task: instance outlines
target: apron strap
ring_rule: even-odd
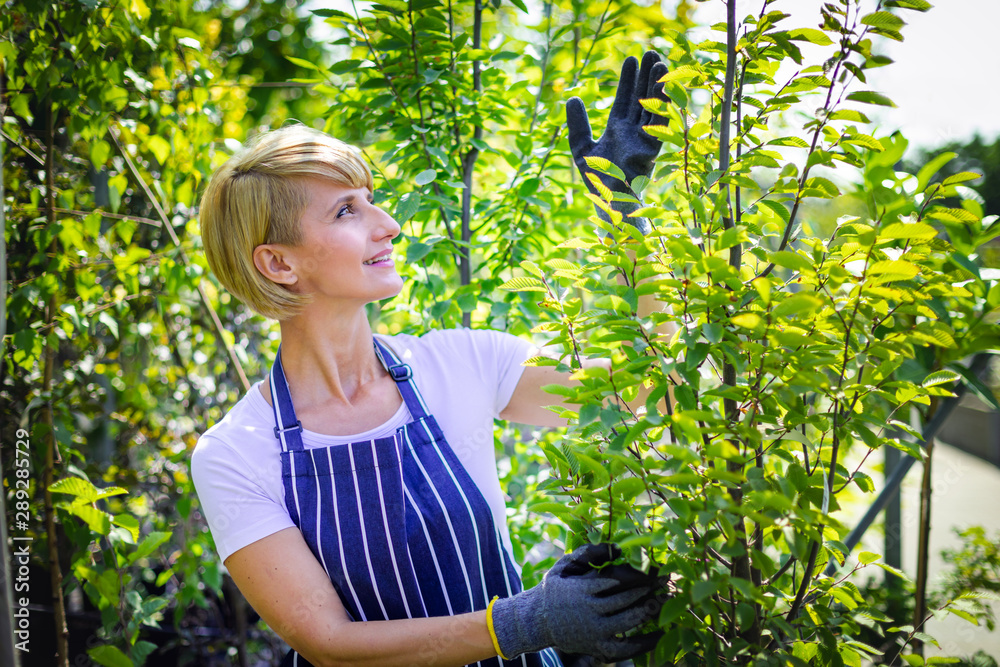
[[[280,346],[270,373],[270,390],[275,420],[274,435],[281,442],[282,451],[302,451],[304,447],[301,436],[302,428],[301,422],[297,419],[281,362],[281,350]],[[412,418],[418,420],[428,416],[427,408],[415,384],[412,380],[413,374],[410,365],[401,362],[391,350],[376,339],[373,339],[376,354],[383,366],[394,380]]]
[[[302,428],[301,422],[297,419],[281,362],[281,349],[280,345],[270,372],[270,388],[271,400],[275,418],[274,434],[281,444],[282,451],[299,451],[304,449],[301,436]]]
[[[409,365],[404,363],[393,353],[391,349],[376,338],[373,337],[376,354],[384,367],[396,383],[399,391],[413,420],[418,420],[427,417],[429,413],[420,393],[412,379],[413,375],[412,369]]]

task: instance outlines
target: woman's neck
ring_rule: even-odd
[[[359,308],[350,313],[322,311],[307,306],[302,313],[281,323],[281,361],[297,406],[322,405],[332,400],[350,405],[355,397],[366,384],[381,377],[385,372],[374,352],[372,332],[364,307]]]

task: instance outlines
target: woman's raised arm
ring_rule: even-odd
[[[317,667],[348,665],[408,666],[413,665],[438,665],[451,667],[476,662],[496,655],[487,627],[485,611],[442,617],[381,621],[355,622],[351,620],[328,576],[309,548],[297,528],[287,528],[238,550],[226,559],[225,564],[239,589],[268,625],[294,649]]]

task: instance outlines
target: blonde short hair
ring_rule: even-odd
[[[200,223],[203,242],[209,266],[224,287],[256,312],[266,317],[281,320],[294,316],[309,300],[309,296],[296,293],[262,275],[254,265],[253,250],[261,244],[276,243],[295,246],[301,242],[300,218],[309,200],[303,179],[311,177],[327,180],[344,187],[374,189],[371,171],[357,149],[326,134],[303,125],[292,125],[258,135],[215,171],[210,179],[200,204]]]

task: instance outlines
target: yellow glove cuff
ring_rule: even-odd
[[[510,660],[505,656],[504,656],[500,648],[496,633],[494,628],[492,612],[494,603],[496,602],[499,596],[494,596],[487,606],[487,626],[494,649],[499,657],[504,660]]]

